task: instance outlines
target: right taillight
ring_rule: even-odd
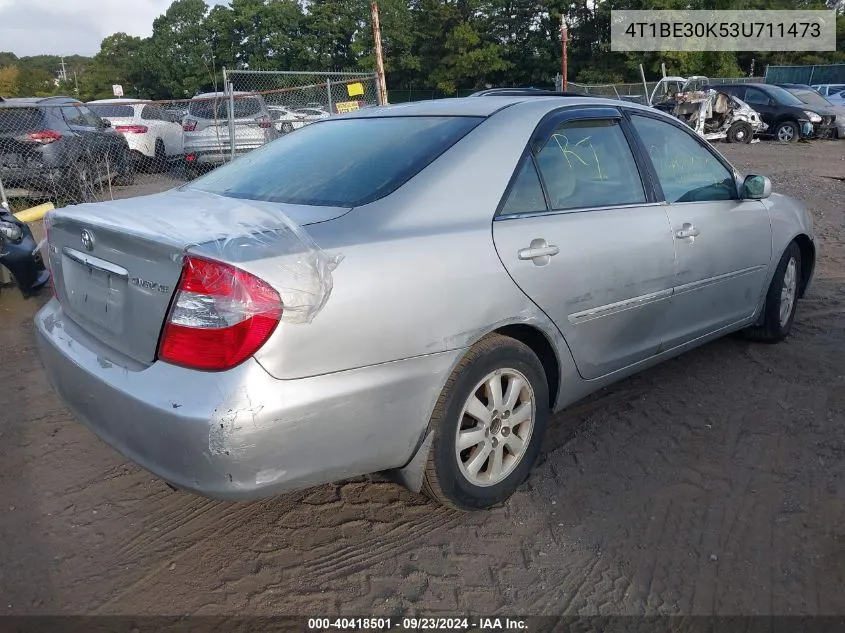
[[[37,131],[29,133],[25,136],[27,140],[41,144],[48,144],[60,140],[62,136],[61,132],[53,130],[45,130],[43,131]]]
[[[183,269],[175,297],[162,333],[157,358],[166,362],[195,369],[217,371],[229,369],[243,362],[260,349],[273,333],[282,316],[282,301],[277,291],[258,277],[225,263],[187,255],[184,261]]]
[[[197,125],[197,121],[188,119],[183,122],[183,131],[190,132],[195,131]]]

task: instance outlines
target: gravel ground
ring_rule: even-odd
[[[526,614],[845,614],[845,234],[845,143],[818,142],[784,147],[770,143],[719,147],[741,170],[769,175],[776,189],[801,199],[813,212],[823,248],[813,292],[799,304],[793,336],[780,346],[753,345],[738,337],[727,337],[627,380],[555,417],[542,465],[506,506],[486,513],[461,514],[446,510],[379,478],[328,485],[261,502],[243,504],[223,503],[175,492],[107,447],[72,418],[49,388],[36,357],[31,323],[41,300],[22,301],[14,290],[0,293],[0,499],[0,614],[420,614],[491,613]],[[125,194],[149,193],[176,185],[172,177],[142,176]]]

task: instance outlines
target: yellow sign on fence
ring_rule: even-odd
[[[355,111],[360,109],[360,101],[348,101],[346,102],[339,102],[335,104],[338,113],[346,113]]]
[[[356,82],[347,85],[347,89],[349,97],[360,96],[364,96],[364,87],[362,83]]]

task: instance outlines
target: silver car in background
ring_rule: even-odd
[[[191,175],[196,175],[203,166],[215,166],[231,160],[233,143],[235,156],[241,156],[279,137],[267,106],[261,95],[243,92],[233,92],[231,100],[228,94],[221,92],[199,94],[191,99],[186,116],[182,121],[184,150],[186,165]],[[234,140],[232,141],[229,113],[230,101],[234,103],[233,116]]]
[[[173,191],[152,196],[58,209],[47,215],[49,260],[57,294],[35,317],[40,354],[51,383],[77,417],[116,449],[176,487],[223,499],[249,499],[377,471],[390,472],[410,488],[462,509],[486,508],[507,498],[526,479],[537,458],[550,414],[613,382],[730,332],[742,330],[753,340],[777,343],[790,333],[798,300],[812,282],[817,246],[810,217],[798,202],[773,192],[764,175],[741,176],[716,150],[681,121],[654,109],[611,99],[521,94],[442,100],[369,109],[316,122]]]

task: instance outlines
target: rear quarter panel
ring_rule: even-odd
[[[549,320],[511,280],[500,261],[492,241],[492,218],[525,146],[540,116],[551,108],[548,104],[532,103],[506,109],[485,122],[408,183],[386,198],[356,209],[338,219],[305,227],[321,249],[344,257],[332,276],[332,290],[328,302],[310,323],[283,323],[255,357],[274,377],[289,379],[338,371],[467,347],[495,328],[510,323],[528,323],[542,330],[553,344],[565,351],[565,343]],[[255,273],[282,286],[290,281],[284,280],[285,261],[263,260],[246,264]],[[562,361],[564,368],[572,364],[567,350]]]

